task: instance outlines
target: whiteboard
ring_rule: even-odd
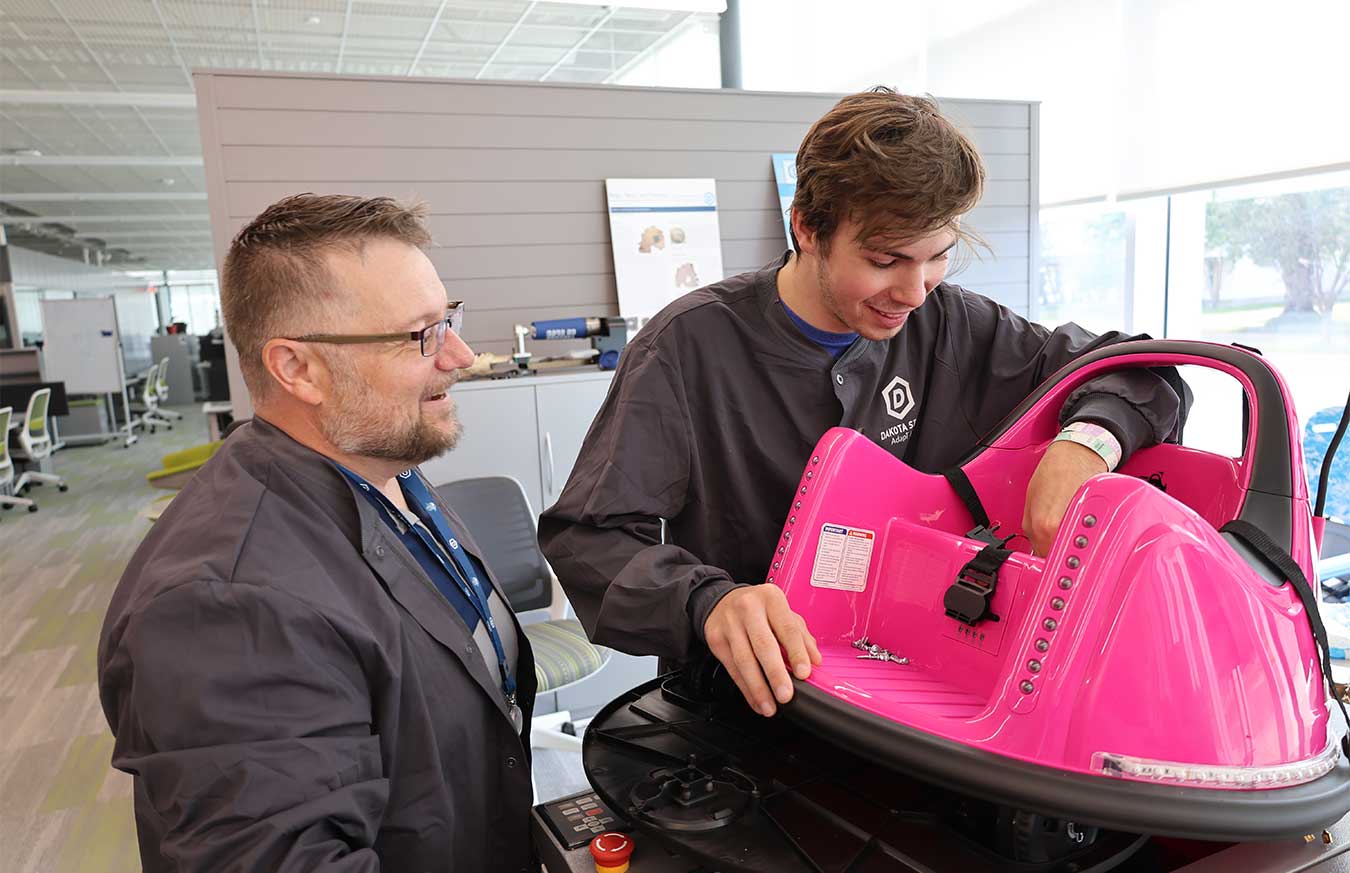
[[[120,394],[124,387],[124,373],[114,297],[41,301],[44,329],[43,361],[46,380],[64,382],[67,394]]]

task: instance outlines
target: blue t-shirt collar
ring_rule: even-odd
[[[810,341],[826,350],[833,358],[837,358],[853,344],[860,335],[856,332],[849,332],[839,333],[822,330],[810,324],[793,311],[780,297],[778,301],[782,307],[785,313],[794,324]]]

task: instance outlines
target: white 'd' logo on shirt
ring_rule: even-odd
[[[897,376],[882,390],[882,397],[885,403],[887,414],[894,418],[903,420],[911,413],[915,405],[914,397],[908,381]]]

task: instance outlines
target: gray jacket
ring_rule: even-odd
[[[1096,336],[1071,323],[1053,330],[1031,323],[989,299],[947,282],[938,285],[895,338],[880,343],[859,339],[835,362],[792,323],[778,300],[776,276],[786,259],[685,295],[658,314],[624,351],[611,389],[588,434],[563,493],[540,519],[539,542],[593,641],[629,652],[682,660],[701,644],[703,623],[717,601],[737,584],[763,581],[801,473],[815,444],[831,426],[854,427],[910,466],[934,474],[958,463],[994,425],[1054,371],[1078,355],[1131,337],[1116,332]],[[1110,373],[1082,387],[1067,400],[1062,418],[1097,422],[1113,431],[1127,454],[1170,436],[1178,424],[1179,398],[1166,381],[1153,371],[1137,370]]]
[[[527,747],[510,723],[499,686],[462,621],[370,504],[359,496],[331,462],[257,419],[234,433],[173,502],[134,555],[109,606],[98,651],[99,685],[104,712],[116,738],[112,764],[135,776],[135,809],[143,868],[150,873],[197,871],[525,871],[533,862],[528,819],[532,795]],[[519,695],[527,736],[536,683],[530,645],[517,626]],[[449,511],[457,533],[465,526]],[[480,554],[467,535],[463,547]]]

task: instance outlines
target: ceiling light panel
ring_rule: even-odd
[[[152,95],[129,105],[60,105],[0,100],[0,142],[7,148],[35,148],[50,156],[200,156],[196,115],[192,107],[157,104],[154,95],[192,95],[189,72],[193,68],[333,73],[341,52],[343,75],[406,75],[415,57],[414,75],[498,79],[601,82],[637,58],[690,15],[686,11],[639,9],[607,3],[513,0],[103,0],[0,0],[0,90],[99,95],[124,93]],[[64,216],[111,216],[139,231],[175,226],[175,222],[127,222],[127,216],[180,214],[197,222],[206,206],[200,199],[205,183],[201,167],[132,166],[113,162],[82,166],[0,166],[0,194],[64,194],[73,199],[15,203],[35,213]],[[160,254],[136,247],[135,257],[150,256],[173,267],[189,256],[211,265],[210,247],[175,247]],[[90,200],[76,194],[173,195],[142,199]]]

